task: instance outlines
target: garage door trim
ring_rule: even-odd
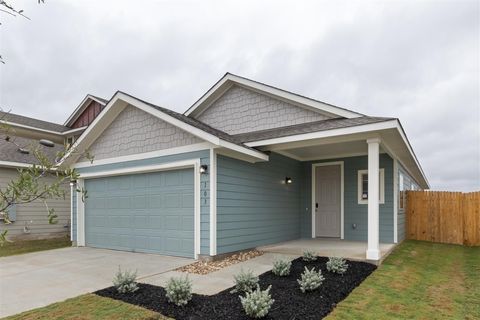
[[[117,169],[86,173],[81,174],[77,182],[77,187],[80,189],[84,188],[85,184],[84,179],[117,176],[122,175],[146,173],[150,172],[167,171],[188,168],[194,168],[194,258],[197,259],[200,252],[200,174],[199,170],[200,166],[200,159],[192,159],[190,160],[186,160],[168,163]],[[81,197],[77,197],[77,213],[78,217],[77,226],[77,240],[78,246],[85,246],[85,204]]]

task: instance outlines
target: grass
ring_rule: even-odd
[[[60,238],[36,240],[20,241],[21,240],[6,243],[2,246],[0,246],[0,257],[2,257],[21,254],[33,252],[53,249],[66,247],[71,246],[71,241],[67,238]]]
[[[480,247],[469,247],[414,241],[406,241],[396,248],[380,267],[347,297],[326,319],[332,320],[343,319],[449,319],[480,319],[480,260]],[[167,319],[159,314],[130,304],[89,294],[17,315],[6,319],[25,319],[29,320],[46,319],[75,319],[79,320],[100,319]]]
[[[5,320],[44,320],[59,319],[91,320],[98,319],[114,320],[118,319],[129,320],[137,319],[150,320],[169,319],[155,312],[148,310],[119,301],[108,298],[102,297],[92,294],[87,294],[74,298],[70,299],[41,308],[29,311],[13,316],[5,318]]]
[[[338,306],[326,319],[369,319],[373,316],[377,319],[480,319],[480,247],[470,247],[415,241],[406,241],[397,248],[372,275],[368,278],[343,301]]]

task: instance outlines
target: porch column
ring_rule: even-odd
[[[380,138],[367,139],[368,149],[368,244],[366,254],[366,258],[370,260],[380,260],[379,241],[379,152]]]

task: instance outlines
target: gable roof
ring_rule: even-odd
[[[99,103],[104,106],[108,103],[108,100],[89,94],[87,94],[80,104],[77,107],[74,111],[67,119],[63,125],[68,127],[72,126],[77,119],[79,117],[92,101],[95,101]]]
[[[194,117],[200,114],[209,107],[230,88],[234,85],[237,85],[272,97],[306,109],[315,111],[333,117],[355,118],[354,117],[364,116],[363,114],[313,99],[253,80],[229,73],[227,73],[218,81],[183,114],[187,116]]]
[[[51,122],[45,121],[24,116],[8,112],[0,111],[0,121],[4,123],[8,123],[14,125],[19,125],[23,127],[28,127],[36,129],[44,130],[49,131],[55,133],[61,133],[72,129],[66,126]]]

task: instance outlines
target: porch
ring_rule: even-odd
[[[389,243],[380,243],[379,247],[380,255],[379,260],[367,260],[365,254],[367,247],[367,242],[342,240],[337,238],[314,238],[312,239],[300,239],[259,247],[258,249],[265,252],[282,254],[297,255],[302,255],[304,251],[308,250],[316,253],[320,256],[324,256],[328,257],[332,256],[341,257],[352,260],[365,261],[376,263],[381,263],[394,248],[397,244]]]

